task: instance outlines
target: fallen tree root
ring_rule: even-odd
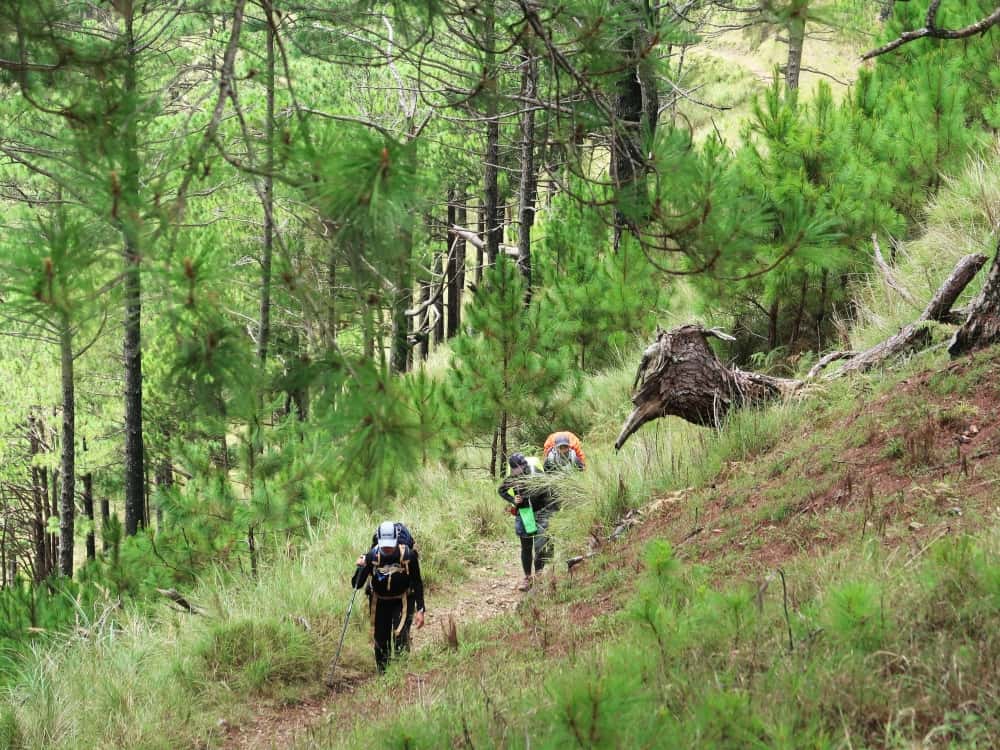
[[[696,425],[719,427],[731,410],[795,394],[832,362],[843,360],[841,367],[823,377],[828,379],[873,369],[892,357],[926,346],[930,340],[929,323],[953,323],[959,316],[950,308],[987,260],[983,254],[970,254],[961,259],[916,320],[891,337],[864,352],[834,352],[823,357],[804,379],[784,379],[724,366],[707,343],[710,337],[731,341],[732,337],[716,329],[707,329],[699,325],[688,325],[668,331],[658,330],[656,340],[644,351],[633,385],[633,409],[621,429],[615,444],[616,451],[645,423],[668,415],[677,416]],[[985,289],[968,309],[967,316],[949,351],[966,351],[968,346],[982,346],[1000,339],[1000,261],[995,259]],[[958,336],[968,330],[963,339]]]

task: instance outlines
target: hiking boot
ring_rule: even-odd
[[[526,576],[520,584],[516,587],[518,591],[527,591],[531,588],[532,580],[530,576]]]

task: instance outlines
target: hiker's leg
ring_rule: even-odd
[[[390,659],[391,647],[391,638],[393,623],[393,615],[396,610],[393,606],[397,602],[381,600],[375,604],[374,621],[374,647],[376,666],[379,673],[383,673]]]
[[[394,655],[398,656],[409,652],[410,643],[409,639],[411,626],[413,617],[412,604],[410,601],[405,622],[398,635],[395,636],[394,645],[395,643]],[[397,628],[399,624],[399,617],[402,612],[401,607],[394,617],[394,623]]]
[[[552,558],[552,543],[547,531],[549,520],[549,516],[546,512],[535,517],[538,527],[538,531],[534,538],[534,557],[535,573],[540,572],[544,567]]]
[[[527,536],[520,537],[521,553],[521,561],[523,572],[526,577],[531,575],[533,554],[533,546],[534,542],[533,537]]]
[[[534,553],[535,551],[534,564],[536,573],[540,572],[552,558],[552,542],[550,538],[547,534],[540,533],[535,536]]]

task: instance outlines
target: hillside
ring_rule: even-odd
[[[701,479],[695,487],[657,494],[646,505],[641,525],[571,572],[559,564],[511,613],[494,604],[473,577],[471,598],[455,593],[467,614],[459,614],[457,653],[434,631],[411,661],[385,679],[354,684],[349,691],[320,701],[325,716],[296,727],[294,747],[589,746],[781,747],[906,746],[991,747],[1000,735],[997,667],[1000,656],[1000,589],[995,482],[1000,473],[1000,393],[996,386],[1000,352],[990,351],[964,362],[926,354],[876,380],[843,381],[766,412],[740,414],[718,437],[703,435],[693,460]],[[608,462],[632,460],[659,441],[649,434],[642,448]],[[262,742],[232,742],[228,747],[268,747]],[[497,611],[491,620],[478,621],[483,607]]]

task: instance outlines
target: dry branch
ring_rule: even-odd
[[[1000,5],[990,14],[976,22],[960,29],[943,29],[936,26],[936,16],[941,0],[934,0],[930,5],[924,28],[903,32],[897,39],[864,54],[861,59],[866,60],[884,54],[912,41],[926,37],[941,39],[961,39],[985,32],[994,25],[1000,22]]]
[[[991,345],[1000,340],[1000,242],[982,289],[967,309],[967,317],[953,336],[948,348],[949,354],[953,357]]]

